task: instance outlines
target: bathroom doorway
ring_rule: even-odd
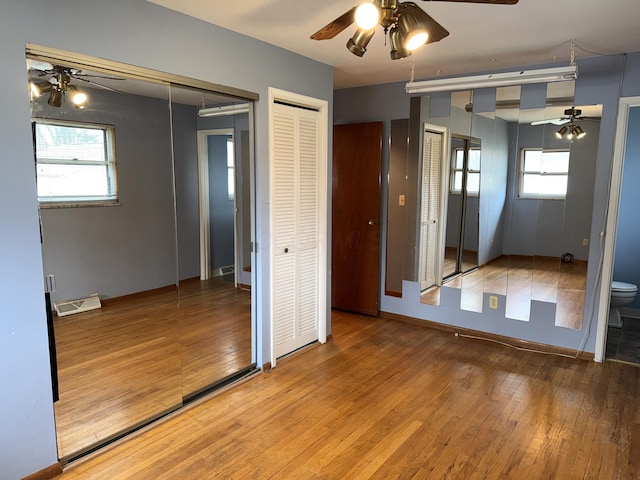
[[[605,237],[602,283],[598,316],[598,329],[596,343],[595,361],[607,359],[631,363],[640,364],[640,298],[630,299],[626,305],[619,307],[621,321],[618,326],[610,325],[609,318],[611,299],[611,286],[613,281],[634,285],[640,285],[640,260],[637,260],[637,245],[640,238],[640,229],[635,221],[630,221],[632,213],[640,198],[636,192],[636,182],[640,180],[640,97],[621,98],[615,143],[608,219],[606,231],[616,233]]]

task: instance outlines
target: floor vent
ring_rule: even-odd
[[[54,307],[56,312],[59,317],[101,308],[100,300],[98,294],[92,294],[91,296],[84,298],[54,303]]]
[[[236,268],[232,265],[229,266],[225,266],[218,268],[214,269],[212,272],[212,276],[215,277],[223,276],[231,274],[233,274]]]

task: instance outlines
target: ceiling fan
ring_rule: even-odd
[[[52,65],[48,63],[30,59],[28,59],[29,83],[31,93],[34,98],[49,92],[48,104],[55,107],[60,107],[64,97],[68,97],[76,108],[81,109],[86,108],[88,101],[88,97],[86,93],[78,89],[72,82],[74,80],[87,83],[100,88],[119,93],[119,91],[88,78],[102,78],[106,80],[124,80],[123,78],[113,77],[107,77],[96,75],[87,74],[78,69],[56,65]]]
[[[532,127],[533,126],[549,124],[556,125],[562,127],[556,132],[556,136],[561,139],[564,138],[568,140],[572,140],[575,138],[580,139],[586,136],[586,132],[578,124],[577,126],[576,121],[590,119],[593,117],[581,117],[582,111],[583,110],[572,107],[564,111],[564,117],[543,120],[531,122]]]
[[[392,60],[401,59],[411,55],[412,51],[427,43],[437,42],[449,35],[448,31],[414,2],[401,2],[397,0],[374,0],[356,6],[322,28],[309,37],[315,40],[325,40],[332,39],[352,24],[356,22],[357,30],[347,44],[347,48],[355,55],[362,57],[366,51],[366,47],[373,36],[378,25],[382,27],[385,34],[389,34],[391,49],[390,55]],[[427,1],[440,1],[511,5],[517,4],[519,0],[423,0]]]

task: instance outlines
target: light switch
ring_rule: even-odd
[[[399,206],[405,206],[405,195],[399,195]]]

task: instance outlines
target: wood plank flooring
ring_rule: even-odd
[[[174,289],[153,292],[106,302],[101,309],[54,319],[60,391],[60,400],[54,404],[59,456],[63,459],[89,448],[149,419],[181,406],[183,398],[251,364],[251,333],[250,292],[234,288],[234,284],[215,279],[206,282],[190,281],[180,286],[179,293]]]
[[[461,309],[471,311],[482,312],[484,292],[506,296],[506,317],[528,322],[530,313],[530,305],[532,300],[556,303],[556,325],[568,328],[580,329],[582,325],[585,298],[587,263],[582,261],[575,261],[571,263],[563,263],[554,258],[517,256],[502,256],[469,273],[457,277],[446,283],[446,286],[461,289]],[[440,302],[440,288],[433,288],[421,296],[421,303],[439,306]]]
[[[88,460],[67,468],[61,480],[228,479],[591,479],[640,479],[640,368],[620,363],[603,364],[511,350],[507,347],[465,339],[417,325],[333,311],[332,341],[324,345],[314,345],[278,362],[278,367],[233,387]]]

